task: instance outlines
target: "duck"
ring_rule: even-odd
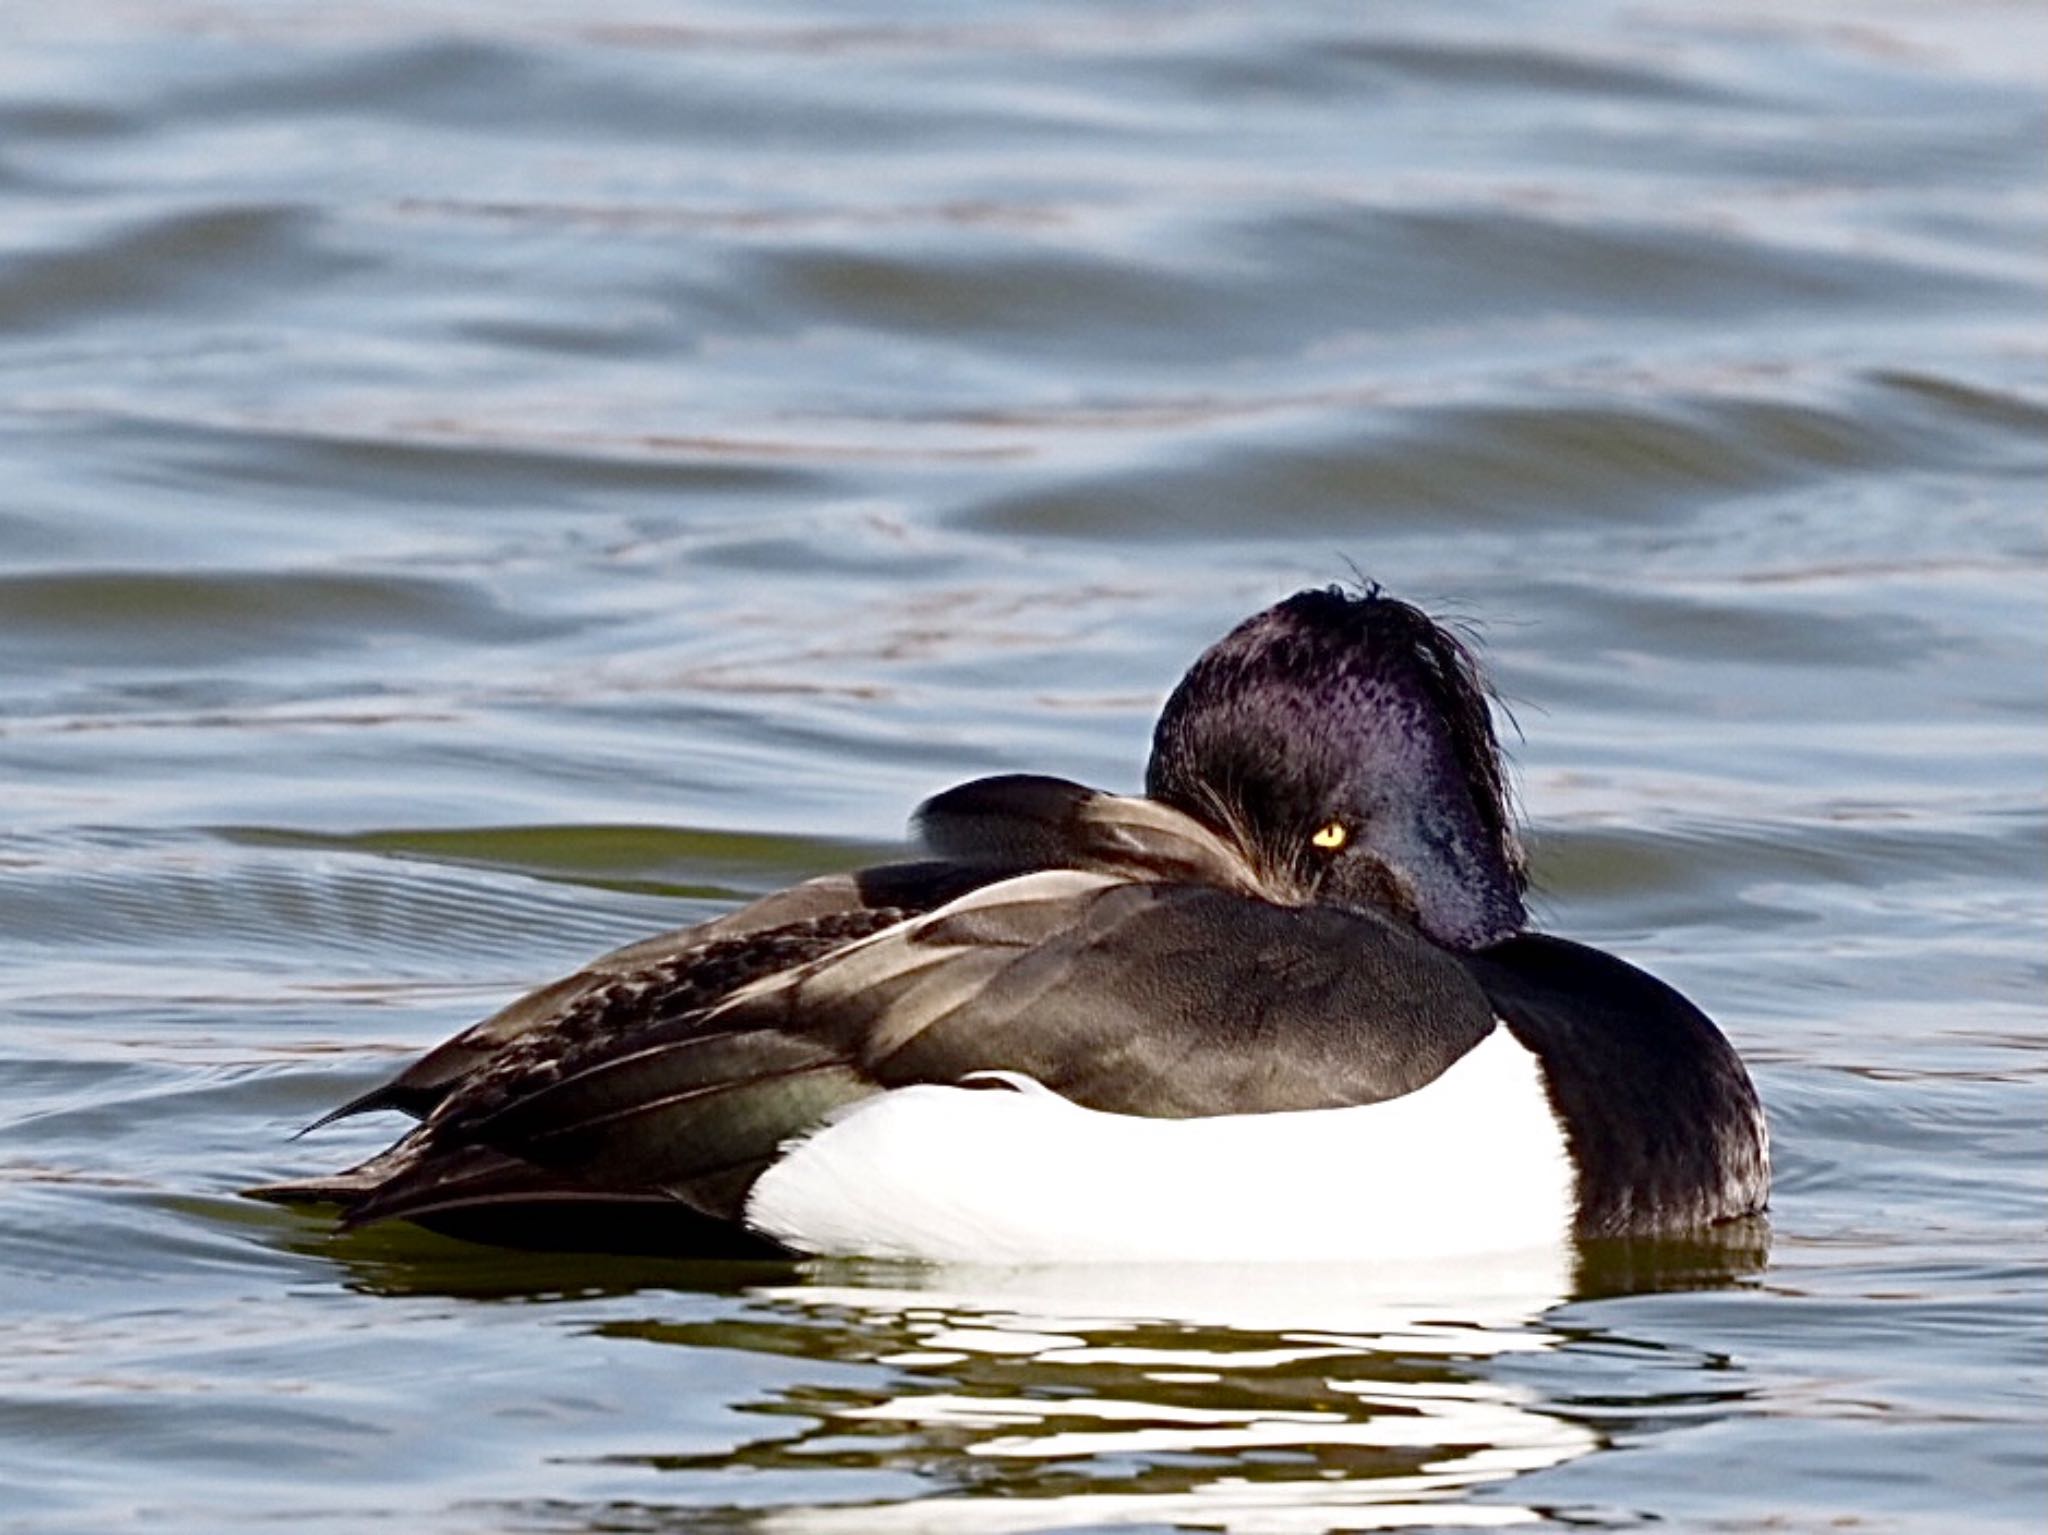
[[[1242,621],[1200,655],[1164,702],[1139,795],[1033,774],[989,776],[938,793],[912,816],[916,857],[804,882],[707,921],[630,944],[516,1000],[308,1127],[382,1110],[414,1121],[391,1147],[344,1171],[247,1191],[274,1203],[337,1205],[343,1229],[396,1220],[505,1246],[952,1263],[1438,1261],[1602,1238],[1671,1235],[1739,1221],[1765,1210],[1770,1186],[1769,1131],[1751,1077],[1721,1030],[1683,994],[1619,957],[1530,926],[1527,860],[1485,679],[1473,649],[1443,623],[1376,586],[1305,589]]]

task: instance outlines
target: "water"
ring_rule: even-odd
[[[2044,1049],[2044,317],[2043,16],[2019,5],[1093,6],[531,4],[86,0],[0,7],[0,953],[0,1529],[981,1532],[1122,1528],[1290,1532],[1506,1524],[2031,1532],[2048,1512],[2048,1049]],[[1708,1005],[1748,1056],[1773,1115],[1779,1182],[1769,1236],[1590,1253],[1569,1273],[953,1273],[514,1257],[392,1229],[348,1237],[232,1193],[371,1149],[388,1124],[286,1134],[464,1022],[606,945],[889,850],[913,801],[965,775],[1027,768],[1131,787],[1156,703],[1197,649],[1248,610],[1353,567],[1476,625],[1515,716],[1545,924],[1646,962]]]

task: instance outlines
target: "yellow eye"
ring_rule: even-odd
[[[1316,831],[1311,838],[1312,844],[1317,848],[1328,851],[1336,851],[1345,846],[1349,839],[1349,829],[1341,822],[1332,820]]]

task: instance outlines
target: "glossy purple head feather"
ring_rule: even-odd
[[[1242,623],[1200,657],[1170,697],[1157,724],[1147,776],[1148,794],[1187,812],[1238,843],[1271,886],[1334,904],[1391,912],[1447,947],[1470,951],[1500,941],[1526,923],[1524,857],[1514,829],[1502,759],[1476,663],[1467,648],[1419,609],[1371,590],[1358,596],[1335,589],[1303,591]]]

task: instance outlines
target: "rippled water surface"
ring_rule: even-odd
[[[2048,1513],[2048,1078],[2043,973],[2047,667],[2043,12],[2017,4],[1403,6],[526,4],[79,0],[0,13],[0,1529],[981,1532],[1124,1528],[1290,1532],[1509,1524],[2035,1531]],[[1779,1187],[1768,1234],[1585,1253],[1570,1270],[958,1272],[515,1257],[395,1229],[348,1236],[233,1193],[380,1145],[385,1123],[287,1134],[453,1028],[606,945],[892,849],[909,805],[962,776],[1026,768],[1132,787],[1157,703],[1195,651],[1245,611],[1354,569],[1475,624],[1514,716],[1545,924],[1644,961],[1705,1002],[1751,1060],[1773,1116]]]

